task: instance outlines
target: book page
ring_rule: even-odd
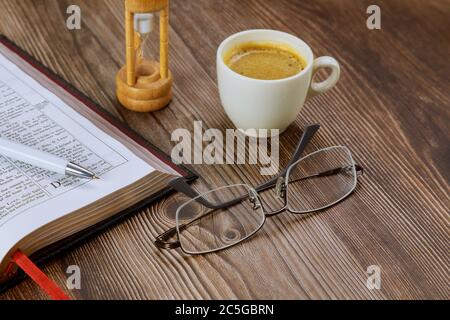
[[[57,219],[86,206],[149,175],[154,169],[117,141],[106,134],[21,70],[0,53],[0,137],[48,152],[87,168],[96,173],[102,179],[92,181],[59,175],[0,155],[0,263],[11,248],[20,240],[35,230]]]

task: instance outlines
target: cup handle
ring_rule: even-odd
[[[313,69],[313,77],[320,69],[324,68],[331,69],[331,73],[329,77],[324,81],[319,83],[312,80],[310,89],[308,95],[309,99],[313,97],[326,92],[332,89],[336,85],[340,78],[341,71],[340,66],[336,59],[331,57],[325,56],[317,58],[314,62]]]

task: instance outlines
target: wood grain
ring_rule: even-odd
[[[282,163],[286,164],[305,124],[319,122],[323,127],[307,151],[340,144],[347,145],[367,171],[354,195],[339,205],[320,214],[303,219],[287,214],[271,219],[260,234],[243,245],[221,253],[202,257],[187,257],[178,252],[161,252],[152,244],[156,235],[174,225],[174,209],[183,200],[175,196],[156,204],[43,267],[44,271],[63,286],[67,266],[77,264],[82,269],[82,290],[71,292],[78,299],[345,299],[449,299],[449,237],[450,111],[448,54],[450,50],[450,2],[446,0],[377,1],[382,10],[382,30],[371,31],[366,28],[366,10],[372,1],[221,0],[171,1],[170,44],[170,68],[174,75],[174,98],[170,107],[153,114],[136,114],[121,107],[115,99],[114,76],[125,61],[124,8],[121,0],[0,0],[0,31],[139,132],[146,138],[168,153],[174,145],[170,140],[171,132],[179,127],[193,130],[193,120],[202,120],[205,128],[233,128],[220,105],[216,84],[215,51],[225,37],[239,31],[252,28],[272,28],[296,34],[310,44],[317,56],[330,54],[342,63],[343,75],[337,88],[308,102],[298,120],[281,138]],[[243,165],[227,166],[197,165],[193,167],[205,178],[195,186],[202,190],[227,184],[244,182],[255,185],[263,181],[258,166]],[[0,296],[1,299],[46,299],[32,282],[28,280]],[[65,28],[66,9],[72,3],[82,8],[82,30],[70,31]],[[382,291],[371,291],[366,288],[366,268],[371,265],[380,265],[382,272]],[[157,41],[149,48],[155,55],[159,53]]]

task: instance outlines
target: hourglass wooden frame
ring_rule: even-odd
[[[159,110],[168,105],[172,98],[172,91],[173,77],[168,67],[169,59],[169,0],[125,0],[126,42],[126,64],[118,73],[116,77],[116,85],[117,97],[120,103],[125,107],[133,111],[140,112],[151,112]],[[135,29],[134,24],[134,20],[135,14],[150,13],[156,13],[159,12],[160,28],[160,62],[145,60],[143,56],[137,51],[141,50],[142,40],[139,34]]]

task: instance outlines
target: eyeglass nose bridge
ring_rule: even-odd
[[[257,210],[261,208],[261,205],[259,200],[258,195],[255,190],[251,189],[250,191],[249,189],[249,200],[250,202],[253,206],[253,210]]]

